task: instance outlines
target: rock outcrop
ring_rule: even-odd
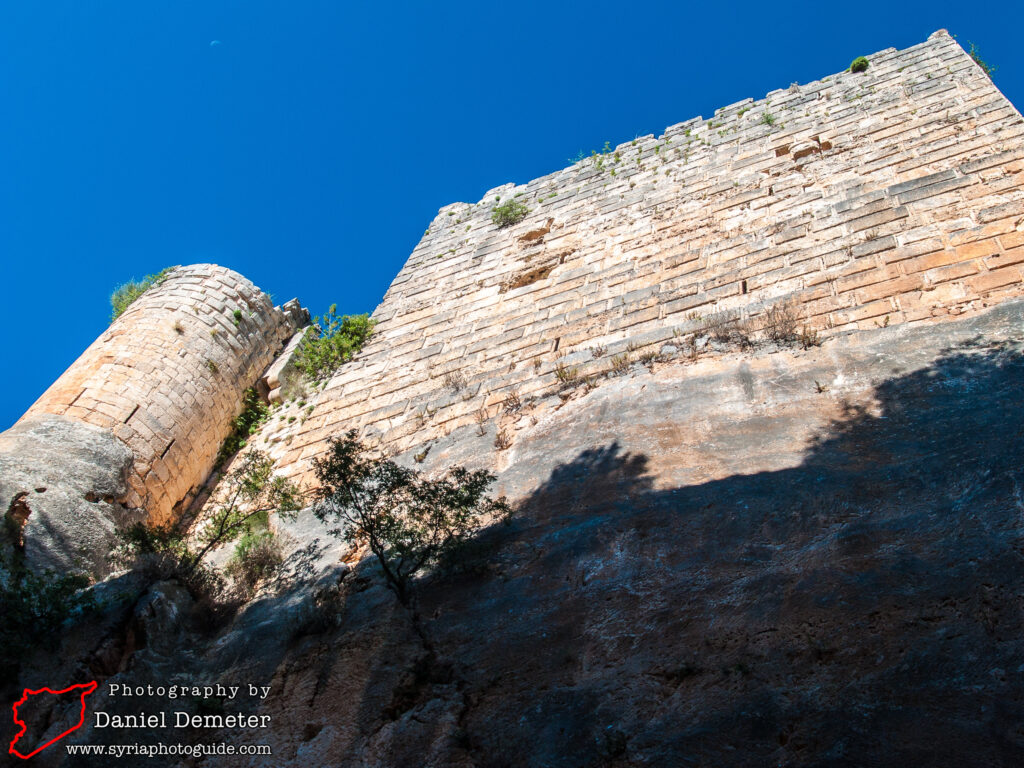
[[[121,503],[128,491],[128,476],[134,457],[130,449],[107,430],[62,416],[44,416],[20,422],[0,435],[0,497],[6,504],[4,523],[8,536],[6,548],[15,550],[36,567],[65,571],[85,568],[103,576],[110,570],[105,558],[112,546],[114,529],[140,519],[140,513],[125,508]]]

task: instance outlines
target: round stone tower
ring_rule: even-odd
[[[105,555],[114,526],[142,514],[158,524],[170,520],[192,500],[212,469],[221,444],[240,410],[245,389],[254,385],[292,335],[308,321],[308,313],[294,302],[277,309],[263,292],[239,274],[216,265],[202,264],[174,268],[164,280],[137,298],[0,439],[0,511],[6,510],[7,531],[28,556],[35,551],[37,563],[65,565],[81,554],[94,571],[103,571],[96,558]]]

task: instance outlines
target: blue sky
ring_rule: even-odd
[[[0,337],[5,359],[0,406],[0,429],[10,425],[107,325],[109,293],[116,284],[174,264],[213,261],[238,270],[281,301],[297,296],[316,314],[335,301],[344,312],[372,311],[439,207],[455,201],[476,202],[487,189],[511,181],[522,182],[563,167],[572,156],[651,132],[730,103],[840,71],[857,55],[919,43],[939,27],[975,43],[997,70],[994,81],[1017,106],[1024,105],[1024,68],[1018,53],[1024,6],[933,2],[756,3],[467,2],[376,4],[327,1],[35,0],[0,5],[0,263],[3,271]]]

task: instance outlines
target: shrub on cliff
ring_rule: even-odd
[[[784,344],[795,342],[799,338],[800,318],[799,308],[792,302],[787,301],[776,304],[766,310],[763,320],[763,331],[769,340]]]
[[[869,60],[865,57],[861,56],[853,60],[850,66],[850,73],[858,73],[865,72],[869,66]]]
[[[219,574],[203,562],[205,557],[215,548],[233,541],[244,534],[253,534],[265,528],[268,515],[273,512],[290,519],[301,506],[301,496],[296,486],[284,478],[273,474],[273,461],[260,451],[251,451],[243,456],[236,467],[224,477],[217,490],[216,501],[209,502],[198,518],[183,519],[175,523],[160,525],[140,522],[116,531],[119,543],[111,555],[111,561],[117,565],[138,568],[160,579],[177,578],[196,596],[217,596],[225,587]]]
[[[270,530],[255,526],[241,535],[231,559],[226,567],[227,572],[242,591],[250,595],[259,584],[277,573],[283,562],[281,546],[277,538]]]
[[[437,479],[427,479],[418,471],[400,466],[388,458],[370,455],[353,430],[341,438],[331,439],[328,456],[314,460],[315,474],[320,483],[313,512],[321,521],[339,524],[329,532],[353,544],[366,542],[379,562],[388,586],[404,606],[412,605],[412,578],[424,568],[450,561],[488,518],[506,518],[511,511],[504,497],[495,500],[484,495],[496,476],[484,470],[471,471],[457,465]]]
[[[331,305],[326,314],[315,319],[315,324],[320,333],[307,333],[296,355],[295,365],[310,380],[319,380],[328,377],[357,353],[371,336],[376,322],[366,314],[338,316],[336,305]]]
[[[0,556],[0,687],[16,681],[21,663],[33,651],[39,648],[53,647],[60,637],[63,625],[80,618],[96,606],[91,593],[82,590],[90,583],[86,576],[72,573],[57,573],[51,570],[36,574]]]
[[[161,283],[165,280],[174,267],[167,267],[158,273],[145,276],[141,281],[130,280],[116,287],[110,297],[111,309],[111,323],[115,320],[138,298],[145,293],[148,289]]]

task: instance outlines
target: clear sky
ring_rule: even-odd
[[[437,210],[454,201],[476,202],[486,190],[510,181],[522,182],[564,167],[575,154],[644,135],[736,101],[841,71],[855,56],[916,44],[940,27],[977,46],[996,70],[994,81],[1015,104],[1024,106],[1024,63],[1019,53],[1024,3],[859,2],[788,4],[781,2],[517,2],[369,3],[299,0],[9,0],[0,5],[0,263],[2,269],[0,429],[8,427],[108,324],[108,296],[115,284],[176,264],[212,261],[236,269],[281,301],[297,296],[316,314],[335,301],[343,312],[372,311]]]

